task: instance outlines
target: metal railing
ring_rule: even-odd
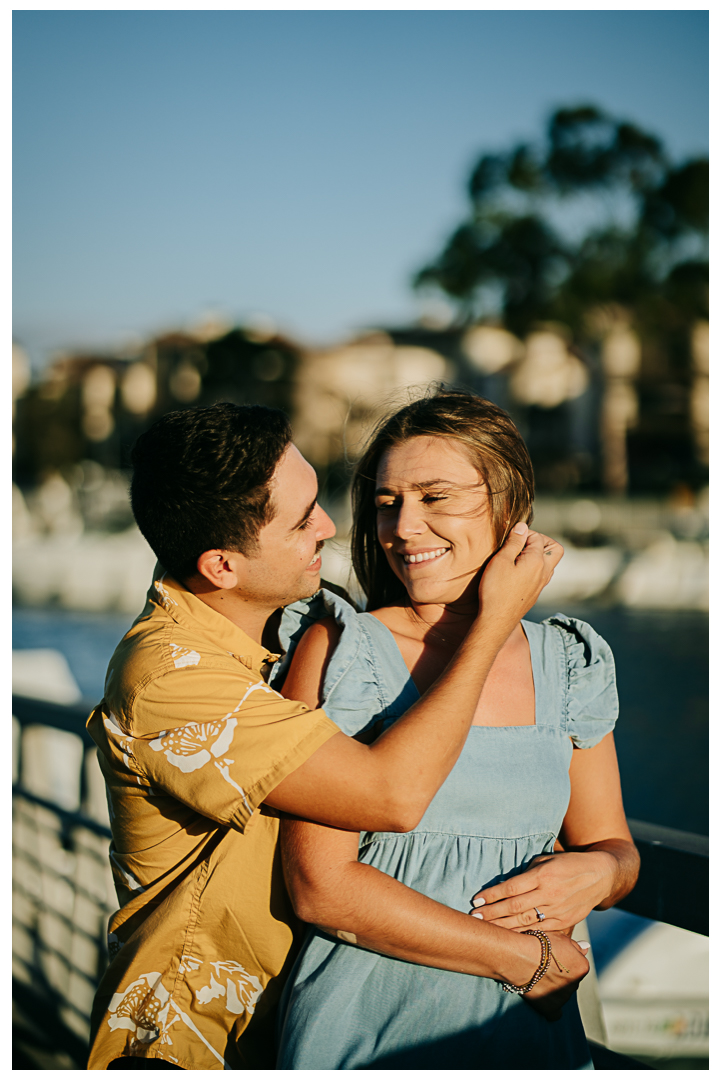
[[[12,932],[14,1068],[86,1068],[90,1013],[96,987],[107,963],[106,937],[108,917],[117,905],[108,856],[110,832],[104,793],[104,782],[97,763],[95,746],[85,728],[86,710],[13,696],[13,895]]]
[[[707,936],[709,935],[709,838],[703,836],[630,819],[628,823],[641,858],[641,869],[638,881],[632,892],[616,906],[625,911]]]
[[[85,727],[87,709],[13,696],[13,982],[14,1028],[18,1068],[85,1068],[90,1013],[96,985],[107,963],[106,921],[117,905],[108,857],[109,827],[102,774],[97,763],[96,748]],[[708,838],[631,820],[630,827],[643,861],[636,889],[618,905],[625,911],[708,935]]]

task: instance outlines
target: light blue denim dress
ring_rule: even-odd
[[[450,907],[469,913],[474,893],[524,869],[535,855],[552,850],[568,806],[570,791],[568,772],[573,747],[592,748],[613,728],[618,712],[613,656],[607,644],[586,623],[558,614],[542,623],[522,622],[530,647],[536,699],[535,726],[471,727],[463,753],[418,825],[409,834],[362,833],[359,859]],[[504,992],[494,980],[412,964],[344,943],[314,928],[309,931],[284,993],[280,1014],[278,1069],[592,1069],[592,1065],[575,999],[566,1004],[560,1022],[549,1023],[518,996]],[[285,610],[281,638],[289,651],[310,622],[331,612],[341,627],[341,638],[327,669],[322,706],[343,731],[352,736],[379,721],[387,727],[419,699],[417,691],[391,632],[369,613],[356,613],[350,605],[327,591]]]

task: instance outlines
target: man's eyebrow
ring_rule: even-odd
[[[295,525],[293,525],[290,531],[293,531],[300,527],[311,515],[317,503],[317,494],[315,497],[301,516]]]

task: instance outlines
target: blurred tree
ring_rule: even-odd
[[[628,311],[638,332],[684,332],[695,319],[707,317],[708,161],[702,158],[674,166],[668,159],[659,139],[630,123],[609,116],[593,105],[559,109],[549,119],[545,139],[537,145],[521,144],[502,154],[483,154],[469,178],[470,213],[450,237],[440,255],[415,275],[416,288],[438,288],[456,303],[460,322],[499,315],[508,329],[522,336],[538,321],[560,321],[568,327],[577,342],[593,335],[592,311],[600,306],[619,305]]]
[[[548,324],[564,336],[592,373],[591,404],[581,426],[597,429],[601,446],[579,479],[618,494],[626,490],[666,490],[681,482],[697,487],[706,482],[707,462],[704,406],[707,378],[700,353],[692,343],[708,324],[708,160],[699,158],[675,164],[670,161],[659,138],[592,105],[559,109],[550,116],[543,139],[479,158],[468,180],[470,210],[437,257],[415,275],[417,289],[438,289],[455,303],[458,329],[475,321],[499,320],[520,338]],[[519,410],[543,485],[564,488],[571,482],[557,478],[558,448],[544,435],[543,408]],[[570,429],[557,408],[547,420],[556,426],[561,443],[568,442]],[[553,477],[542,472],[543,455],[549,460]]]

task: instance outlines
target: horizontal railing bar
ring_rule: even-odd
[[[36,895],[15,880],[13,884],[13,894],[23,898],[36,910],[51,915],[66,925],[67,929],[77,933],[94,942],[97,938],[97,934],[84,927],[70,916],[60,911],[54,906]],[[93,904],[98,910],[101,922],[106,919],[109,910],[107,904],[102,900],[87,893],[81,893],[76,888],[75,893],[83,899]],[[25,924],[20,916],[12,915],[12,921],[24,926]],[[66,882],[68,879],[59,879]]]
[[[57,816],[62,814],[77,820],[66,825],[63,829],[73,828],[80,830],[85,828],[89,820],[100,829],[109,830],[108,826],[82,815],[80,811],[70,811],[16,785],[13,789],[14,800],[13,805],[13,814],[21,818],[39,833],[57,835],[57,825],[47,820],[39,820],[30,813],[30,807],[37,804]],[[92,856],[103,862],[106,855],[105,848],[102,853],[86,843],[86,838],[76,832],[72,838],[74,851]],[[104,840],[109,839],[108,835],[93,830],[93,834]]]
[[[80,978],[88,984],[88,988],[94,993],[97,987],[97,974],[90,975],[75,963],[68,959],[67,955],[43,941],[39,947],[39,951],[45,955],[49,955],[60,960],[70,975]],[[20,952],[13,951],[12,956],[22,961],[29,970],[41,971],[40,965],[35,962],[29,964]],[[77,1005],[71,998],[63,998],[63,1004],[71,1007],[80,1015],[87,1019],[82,1007]],[[94,939],[93,944],[98,945],[98,940]]]
[[[13,785],[12,791],[13,799],[20,798],[38,805],[54,813],[60,817],[65,827],[79,827],[83,828],[109,840],[113,838],[109,827],[101,824],[79,811],[69,811],[46,799],[31,792],[19,785]]]
[[[13,839],[12,851],[15,858],[21,859],[28,865],[39,871],[45,872],[50,870],[58,878],[74,885],[74,876],[68,875],[44,862],[35,854]],[[89,857],[98,868],[105,868],[108,864],[107,853],[101,854],[86,847],[75,846],[71,849],[63,849],[76,856],[80,855]],[[57,831],[50,834],[57,837]],[[44,830],[46,835],[50,830]]]
[[[48,946],[43,942],[42,947],[43,951],[52,955],[63,961],[69,973],[83,978],[92,990],[96,989],[96,981],[74,965],[69,963],[64,955],[57,950]],[[62,1008],[68,1008],[84,1021],[88,1021],[89,1017],[82,1007],[75,1003],[70,996],[62,996]],[[36,973],[39,981],[47,981],[47,975],[37,963],[28,963],[19,953],[13,953],[17,960],[21,961],[30,973]],[[59,991],[52,995],[46,995],[57,1000],[60,996]]]
[[[679,830],[634,819],[628,819],[628,825],[635,841],[639,840],[646,843],[705,857],[709,857],[709,837],[699,834]]]
[[[50,869],[59,878],[73,884],[75,878],[63,874],[61,871],[51,868],[47,862],[43,862],[33,853],[14,840],[12,850],[14,856],[25,861],[29,865],[44,872]],[[76,856],[81,855],[89,858],[99,867],[105,868],[108,864],[107,853],[101,853],[75,843],[71,849],[63,849]],[[53,830],[43,829],[43,833],[57,837],[57,831]],[[27,817],[26,821],[32,822],[32,818]]]
[[[44,875],[51,875],[53,881],[61,882],[71,888],[74,894],[81,899],[93,904],[104,911],[115,909],[109,908],[107,898],[91,892],[72,878],[57,871],[49,866],[27,856],[25,852],[13,848],[13,854],[17,860],[32,868],[36,873]],[[14,891],[23,896],[37,907],[50,912],[58,913],[56,908],[21,883],[15,875],[12,881],[12,887]],[[104,874],[105,867],[98,864],[97,869]]]
[[[63,705],[53,702],[12,694],[12,713],[23,727],[35,725],[46,726],[66,731],[79,736],[87,748],[91,748],[96,745],[86,728],[87,718],[93,706],[89,703],[74,705]]]

